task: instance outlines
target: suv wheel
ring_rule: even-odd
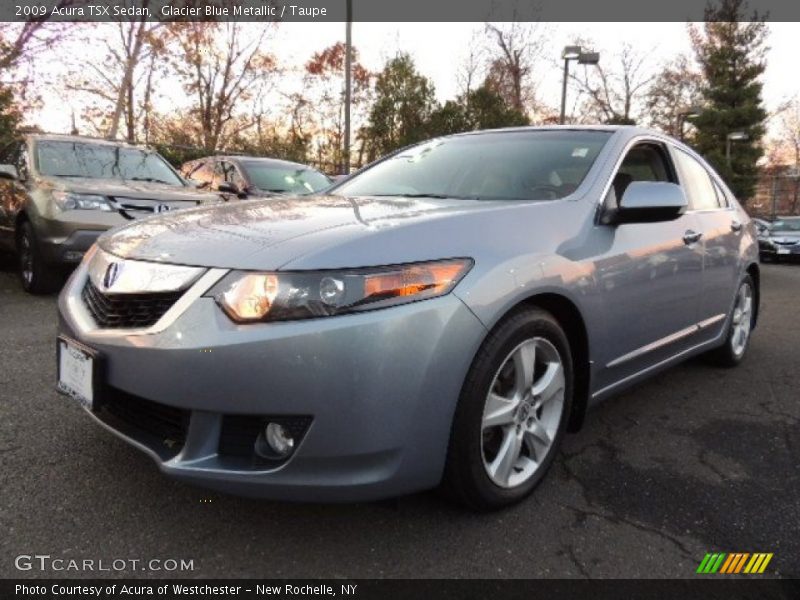
[[[24,291],[34,294],[41,294],[52,293],[60,288],[63,278],[60,272],[47,265],[42,258],[34,230],[30,222],[26,221],[21,224],[18,234],[17,246],[19,265],[19,275]]]
[[[464,384],[454,420],[443,486],[459,500],[477,509],[495,509],[518,502],[530,494],[549,469],[563,437],[571,406],[573,374],[569,343],[562,329],[550,314],[540,309],[528,309],[511,316],[490,334],[475,359]]]

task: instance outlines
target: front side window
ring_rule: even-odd
[[[634,182],[676,182],[671,164],[667,158],[663,146],[656,143],[645,142],[636,145],[627,152],[615,176],[606,201],[609,208],[615,208],[612,199],[618,204],[628,186]]]
[[[682,185],[689,200],[691,208],[695,210],[704,210],[720,208],[721,204],[709,173],[703,165],[694,158],[682,150],[676,150],[675,154],[678,167],[680,171]]]
[[[238,190],[243,190],[246,186],[245,182],[234,164],[223,160],[220,164],[224,181],[235,186]]]
[[[178,186],[184,185],[180,178],[157,153],[137,148],[87,142],[55,141],[48,140],[36,142],[36,156],[38,171],[44,176],[104,179],[117,179],[163,183]]]
[[[477,200],[550,200],[562,198],[574,192],[584,179],[613,132],[584,130],[556,131],[550,130],[485,133],[437,139],[403,150],[359,174],[331,191],[336,194],[351,196],[419,196]]]

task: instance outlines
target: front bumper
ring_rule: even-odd
[[[111,393],[153,402],[187,415],[188,424],[180,444],[104,417],[101,411],[90,414],[123,439],[149,454],[164,473],[185,481],[226,492],[285,500],[356,501],[395,496],[437,486],[442,474],[452,418],[467,370],[487,330],[460,300],[453,295],[371,312],[303,321],[240,326],[229,321],[212,300],[194,288],[211,285],[205,276],[183,297],[192,299],[171,323],[133,334],[120,330],[91,330],[80,308],[80,292],[87,278],[84,264],[75,273],[59,299],[60,332],[100,352],[104,363],[104,379]],[[221,452],[221,435],[227,419],[234,415],[261,416],[308,415],[312,421],[291,459],[276,466],[230,459]]]
[[[760,242],[759,245],[759,250],[761,257],[766,256],[778,258],[800,258],[800,243],[794,244],[783,244]]]
[[[115,212],[110,212],[79,210],[60,212],[54,218],[38,215],[32,215],[33,223],[36,230],[40,248],[44,259],[49,264],[75,264],[80,262],[86,251],[94,244],[98,237],[111,228],[131,222]]]

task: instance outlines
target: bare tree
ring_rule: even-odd
[[[168,25],[174,44],[172,56],[173,67],[183,83],[184,91],[193,98],[192,114],[195,119],[195,126],[206,150],[212,152],[221,147],[226,138],[254,125],[255,120],[251,118],[244,120],[235,118],[243,113],[241,105],[254,102],[262,91],[266,82],[276,71],[275,58],[263,51],[262,46],[269,29],[260,23],[256,26],[234,22],[181,22]]]
[[[689,108],[699,106],[702,101],[701,87],[702,83],[702,76],[693,66],[689,58],[684,55],[680,55],[660,68],[659,73],[653,80],[647,92],[645,103],[647,121],[650,126],[674,136],[681,136],[686,119],[685,114]]]
[[[481,85],[485,78],[486,66],[486,49],[484,44],[485,38],[483,32],[477,30],[472,33],[468,53],[464,58],[457,71],[456,78],[460,94],[465,97],[468,97],[470,92]]]
[[[536,91],[533,75],[536,64],[543,51],[545,36],[541,35],[540,24],[527,22],[513,22],[497,24],[489,23],[485,24],[485,30],[491,41],[487,51],[489,63],[486,81],[492,89],[500,95],[508,106],[524,114],[528,113],[534,108]]]
[[[637,102],[656,75],[647,66],[648,55],[637,53],[631,45],[626,43],[612,61],[602,61],[596,66],[587,66],[570,74],[570,78],[584,97],[585,101],[584,112],[591,119],[608,123],[625,124],[632,124],[636,122]]]
[[[85,94],[91,100],[84,110],[84,117],[91,122],[98,133],[110,138],[116,138],[124,124],[125,138],[130,142],[135,142],[140,132],[147,138],[149,129],[152,106],[152,92],[157,70],[162,66],[165,40],[162,24],[139,20],[112,24],[91,24],[86,42],[101,43],[105,50],[99,61],[86,60],[83,56],[75,57],[71,68],[72,74],[67,85],[70,90]]]
[[[774,142],[772,150],[769,154],[769,162],[778,168],[788,166],[793,185],[792,194],[791,214],[797,214],[800,203],[800,97],[796,97],[780,108],[780,125],[778,131],[778,137]]]
[[[135,89],[134,72],[141,58],[146,41],[152,36],[159,23],[149,23],[143,15],[140,20],[127,23],[119,23],[119,29],[121,41],[122,55],[117,57],[123,64],[123,78],[118,87],[116,99],[108,131],[106,136],[114,139],[117,135],[120,121],[123,111],[126,111],[127,133],[127,139],[131,142],[135,141],[135,134],[134,97]],[[140,0],[142,9],[147,9],[151,0]],[[147,75],[147,81],[152,82],[152,73]],[[145,94],[149,97],[150,92],[148,88]],[[129,4],[131,0],[126,0],[125,4]],[[150,62],[151,68],[154,63]]]

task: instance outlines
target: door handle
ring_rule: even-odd
[[[742,229],[742,223],[737,220],[733,220],[730,226],[732,231],[735,232],[740,232]]]
[[[692,230],[687,230],[684,235],[683,238],[684,243],[688,245],[698,242],[702,237],[703,234],[700,232],[696,232]]]

